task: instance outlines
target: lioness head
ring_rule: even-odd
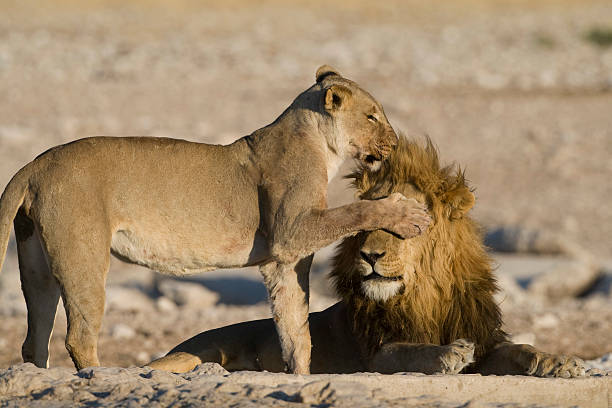
[[[335,132],[331,132],[328,142],[329,147],[343,157],[353,157],[372,171],[378,170],[381,164],[381,160],[389,155],[393,146],[397,144],[397,135],[389,123],[382,107],[370,94],[361,88],[354,82],[341,76],[336,70],[324,64],[316,71],[316,84],[313,88],[318,92],[320,109],[331,123]]]
[[[363,169],[351,175],[362,199],[375,199],[384,197],[393,192],[400,192],[408,198],[412,197],[428,206],[433,222],[423,234],[411,239],[403,240],[384,231],[365,232],[344,240],[338,249],[332,274],[338,294],[351,301],[360,300],[366,302],[396,302],[403,303],[409,298],[412,305],[433,305],[439,300],[450,299],[452,293],[474,274],[476,279],[490,278],[490,262],[482,244],[479,230],[466,214],[474,204],[475,199],[466,182],[463,173],[452,166],[440,167],[437,152],[429,139],[424,147],[401,136],[397,147],[378,173]],[[489,288],[494,291],[494,284]]]

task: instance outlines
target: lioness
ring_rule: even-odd
[[[259,265],[271,302],[285,362],[293,373],[309,373],[311,343],[308,326],[308,277],[313,251],[354,233],[382,228],[404,237],[412,237],[427,227],[430,218],[421,204],[397,194],[381,200],[364,201],[332,209],[326,209],[326,185],[343,160],[352,157],[374,170],[398,140],[380,105],[370,94],[326,65],[316,71],[316,83],[302,94],[271,124],[224,147],[163,138],[88,138],[52,148],[21,169],[10,181],[0,199],[0,252],[4,258],[12,219],[15,226],[22,285],[28,309],[28,333],[22,348],[23,359],[40,367],[48,366],[48,345],[60,294],[64,301],[68,322],[66,346],[77,369],[98,365],[97,343],[104,307],[104,287],[111,253],[125,261],[143,265],[161,272],[178,275],[223,268]]]
[[[364,232],[344,240],[338,249],[331,274],[340,302],[322,312],[309,314],[313,348],[311,371],[315,373],[349,373],[363,371],[386,373],[412,371],[430,374],[469,372],[504,375],[509,374],[568,377],[584,375],[585,371],[580,359],[543,353],[528,345],[512,344],[503,330],[500,311],[492,296],[497,290],[490,259],[485,250],[478,227],[466,214],[476,201],[460,170],[440,166],[436,150],[429,141],[425,147],[401,137],[397,149],[377,174],[366,169],[351,175],[362,199],[379,199],[397,191],[427,205],[434,220],[426,233],[409,240],[402,240],[384,231]],[[229,370],[257,370],[280,371],[283,367],[280,348],[271,318],[238,324],[201,333],[174,348],[168,355],[149,364],[153,368],[180,372],[189,370],[202,362],[217,362]]]

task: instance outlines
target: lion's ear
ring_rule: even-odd
[[[315,75],[317,84],[323,80],[323,79],[329,76],[335,75],[337,76],[341,76],[341,74],[336,70],[332,67],[328,65],[322,65],[322,66],[318,68]]]
[[[473,206],[475,203],[475,196],[467,187],[463,186],[447,193],[443,196],[442,201],[449,206],[449,219],[453,220],[462,218]]]
[[[352,91],[348,88],[342,85],[336,85],[331,86],[325,90],[324,97],[324,106],[326,110],[330,112],[337,110],[345,105],[349,101],[352,96]]]

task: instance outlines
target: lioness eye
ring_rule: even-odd
[[[375,116],[370,114],[371,115],[367,115],[367,119],[372,122],[376,122],[378,121],[376,117]]]

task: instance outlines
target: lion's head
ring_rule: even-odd
[[[436,149],[429,139],[422,145],[401,136],[398,145],[378,173],[363,168],[350,176],[362,199],[378,199],[396,191],[427,204],[432,218],[432,225],[422,235],[408,240],[403,240],[383,231],[365,232],[344,240],[338,248],[331,274],[337,292],[348,306],[353,316],[356,333],[366,337],[371,352],[387,341],[402,341],[439,344],[448,344],[459,338],[468,338],[478,344],[477,355],[489,346],[505,339],[505,335],[500,329],[502,316],[492,297],[497,289],[492,273],[492,262],[485,250],[479,229],[467,214],[475,202],[474,195],[467,184],[463,172],[454,166],[441,167]]]

